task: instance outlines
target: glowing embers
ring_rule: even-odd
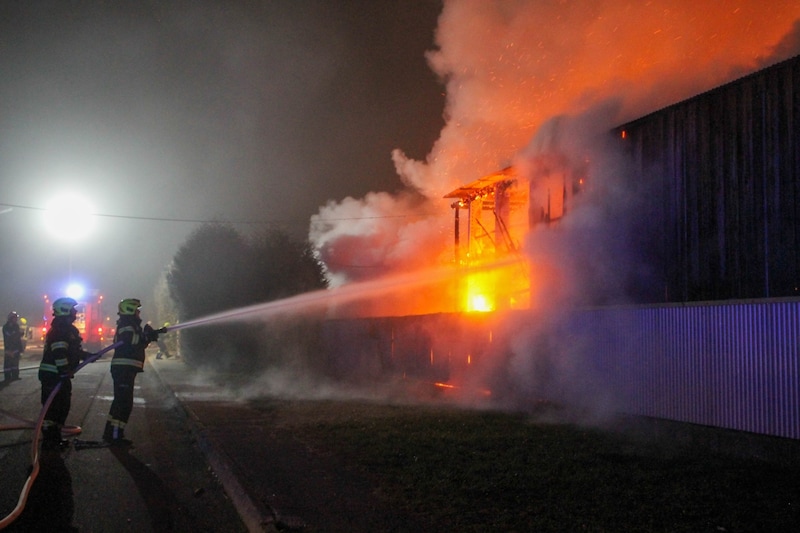
[[[446,382],[434,382],[433,385],[436,389],[443,393],[452,394],[462,397],[488,397],[492,396],[491,390],[480,387],[468,387],[461,385],[457,385]]]

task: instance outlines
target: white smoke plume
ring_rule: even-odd
[[[575,421],[597,423],[617,411],[614,392],[593,369],[593,346],[581,336],[583,332],[573,324],[575,310],[599,303],[622,303],[632,287],[650,283],[649,265],[638,256],[637,236],[648,234],[643,191],[633,189],[630,170],[620,144],[609,131],[609,121],[619,113],[619,104],[611,101],[576,116],[558,116],[546,122],[514,161],[521,174],[529,176],[531,184],[530,204],[534,208],[544,194],[536,194],[542,188],[561,190],[563,176],[570,178],[580,176],[584,181],[584,188],[572,198],[569,211],[555,224],[541,224],[533,227],[526,238],[525,251],[532,268],[532,308],[511,332],[508,358],[495,373],[493,389],[510,391],[505,400],[516,408],[528,408],[542,399],[573,407],[570,417],[580,416]]]

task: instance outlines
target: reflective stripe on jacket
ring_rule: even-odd
[[[46,335],[42,360],[39,367],[39,378],[48,377],[59,377],[65,375],[79,366],[80,360],[84,353],[82,346],[82,339],[78,330],[73,324],[70,317],[55,317]]]
[[[140,372],[144,370],[145,350],[149,343],[143,334],[141,323],[141,319],[134,316],[125,315],[120,317],[117,323],[117,329],[114,342],[123,341],[123,345],[115,349],[111,362],[111,368],[124,368],[122,367],[134,368]]]

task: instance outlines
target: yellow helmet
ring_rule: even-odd
[[[140,309],[141,305],[141,300],[134,298],[128,298],[120,301],[118,305],[118,315],[133,315]]]
[[[78,304],[77,300],[67,297],[57,299],[53,303],[53,314],[55,317],[62,316],[70,316],[73,312]]]

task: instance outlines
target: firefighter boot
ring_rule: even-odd
[[[56,425],[50,425],[42,429],[42,448],[48,450],[61,450],[69,446],[69,441],[62,439],[60,428]]]
[[[103,441],[110,442],[113,438],[113,429],[110,421],[107,421],[105,425],[105,426],[102,438]]]
[[[128,446],[132,445],[132,441],[124,437],[124,429],[114,424],[110,421],[107,420],[103,436],[103,440],[113,445]]]

